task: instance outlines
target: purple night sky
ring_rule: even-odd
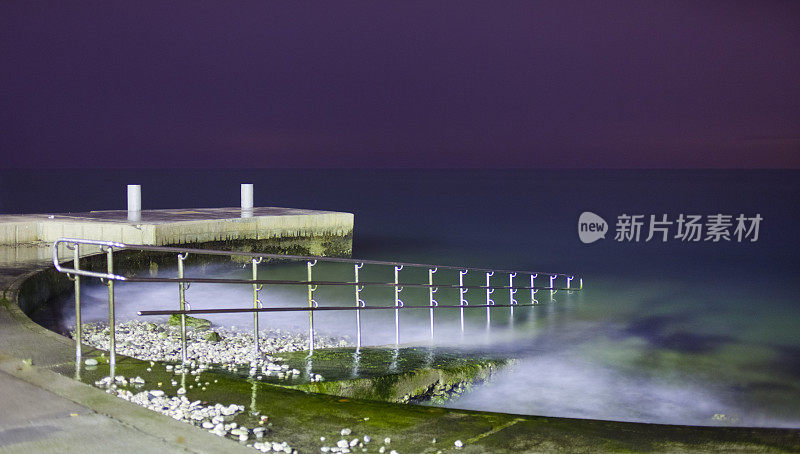
[[[360,167],[442,168],[525,167],[576,168],[800,168],[800,1],[503,1],[291,2],[255,1],[89,1],[49,2],[4,0],[0,5],[0,147],[4,168],[115,167],[129,168]]]

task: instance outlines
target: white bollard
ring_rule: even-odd
[[[241,184],[241,209],[244,211],[248,210],[252,210],[254,206],[253,201],[253,184]]]
[[[141,219],[141,185],[133,185],[129,184],[127,187],[127,201],[128,219],[133,221],[137,221]]]

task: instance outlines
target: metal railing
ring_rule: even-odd
[[[491,323],[491,308],[509,307],[512,319],[514,307],[538,305],[535,295],[540,290],[549,290],[551,298],[559,290],[574,291],[583,289],[583,282],[580,278],[578,287],[571,287],[574,276],[561,273],[549,273],[440,265],[327,257],[305,256],[138,245],[104,241],[68,238],[60,238],[53,243],[53,263],[56,269],[74,281],[76,320],[76,357],[80,360],[82,332],[80,298],[81,277],[98,278],[108,289],[109,347],[109,362],[113,366],[116,360],[114,282],[178,283],[179,310],[160,310],[138,311],[139,316],[168,315],[181,315],[181,357],[183,362],[187,362],[186,316],[194,314],[253,313],[254,357],[259,358],[259,341],[258,314],[264,312],[309,312],[309,356],[314,352],[314,313],[320,311],[356,311],[356,349],[360,348],[362,343],[361,310],[395,310],[395,343],[400,344],[399,313],[401,309],[429,309],[431,340],[434,336],[434,310],[459,308],[461,333],[465,329],[464,312],[466,308],[485,308],[487,330]],[[230,284],[252,284],[252,308],[192,309],[186,299],[186,291],[191,283]],[[139,277],[114,274],[114,250],[126,250],[169,253],[175,253],[177,258],[177,277]],[[184,262],[190,254],[249,257],[252,268],[252,279],[189,277],[184,276]],[[265,285],[299,285],[307,287],[308,307],[264,307],[258,295]],[[306,280],[258,279],[258,265],[265,259],[306,262]],[[354,290],[354,306],[320,306],[313,296],[319,286],[352,286]],[[348,263],[353,265],[354,281],[314,280],[312,270],[319,262]],[[106,254],[106,273],[80,269],[80,245],[99,246],[101,251]],[[360,294],[365,287],[385,287],[394,289],[394,302],[393,306],[367,306]],[[359,280],[359,270],[366,265],[392,266],[395,278],[391,282]],[[428,288],[428,305],[407,305],[399,298],[404,287]],[[405,268],[427,269],[427,283],[411,282],[400,282],[399,273]],[[441,288],[457,289],[459,293],[459,304],[441,305],[433,296]],[[458,283],[434,283],[434,275],[439,269],[458,270]],[[58,251],[61,244],[74,252],[73,268],[65,268],[60,264]],[[485,304],[470,304],[465,297],[466,292],[474,289],[485,291]],[[486,285],[464,285],[464,276],[471,272],[485,274]],[[490,296],[498,289],[510,291],[508,304],[496,304]],[[531,303],[519,303],[514,296],[520,290],[530,290]],[[508,285],[492,285],[491,277],[502,274],[508,275]],[[529,275],[530,285],[514,285],[514,278]],[[541,275],[549,279],[549,286],[535,286],[535,279]],[[555,287],[557,279],[564,279],[565,287]]]

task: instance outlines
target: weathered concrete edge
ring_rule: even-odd
[[[268,216],[256,216],[249,218],[237,218],[175,221],[168,223],[137,223],[90,219],[63,219],[51,220],[42,215],[28,216],[9,216],[12,220],[0,223],[0,245],[29,244],[39,242],[52,242],[61,237],[88,238],[137,244],[160,245],[221,241],[234,238],[242,239],[298,238],[314,236],[325,236],[346,237],[354,232],[354,213],[326,211],[314,211],[309,213]]]
[[[23,283],[37,274],[47,270],[50,266],[38,266],[36,268],[17,276],[6,289],[2,289],[0,296],[10,303],[1,308],[8,311],[17,324],[25,328],[49,339],[60,343],[74,345],[69,339],[45,328],[30,319],[24,312],[19,305],[19,295],[20,289]]]

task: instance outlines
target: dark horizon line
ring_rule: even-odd
[[[39,166],[33,167],[21,166],[19,167],[0,167],[0,171],[15,171],[19,170],[28,171],[79,170],[116,171],[142,170],[153,171],[173,171],[177,170],[194,171],[247,171],[278,170],[290,171],[315,170],[328,170],[332,171],[347,170],[411,171],[446,171],[469,170],[477,171],[498,170],[535,170],[558,171],[590,171],[594,170],[613,171],[768,171],[800,171],[800,166],[796,167],[676,167],[591,167],[507,166],[500,167],[488,166],[461,166],[457,167],[431,166],[426,167],[400,166],[353,166],[297,167],[285,166],[263,167],[222,167],[218,166],[210,167],[201,166],[193,167],[186,166],[180,167],[171,166],[107,167],[69,166],[47,167]]]

